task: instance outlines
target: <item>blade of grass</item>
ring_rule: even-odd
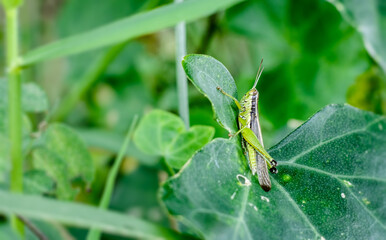
[[[187,78],[184,71],[181,63],[183,58],[186,54],[186,27],[185,22],[181,22],[176,25],[175,30],[176,52],[176,72],[177,84],[179,104],[178,103],[179,109],[179,114],[185,124],[186,129],[189,129],[189,110],[188,95]],[[183,2],[183,0],[175,0],[175,3],[179,3]]]
[[[184,21],[188,22],[211,14],[221,9],[226,8],[243,0],[191,0],[176,4],[171,4],[146,12],[134,15],[90,31],[54,42],[37,48],[27,53],[20,59],[23,66],[29,65],[41,61],[70,55],[87,51],[109,45],[115,44],[130,39],[155,32],[165,28],[173,26],[179,22]]]
[[[18,194],[8,192],[0,190],[0,213],[14,214],[26,217],[32,219],[36,219],[48,221],[55,221],[73,226],[87,228],[97,228],[109,233],[133,238],[146,239],[187,239],[187,237],[179,234],[176,232],[166,228],[138,218],[112,211],[103,210],[98,208],[78,203],[61,201],[37,196]]]
[[[122,162],[122,160],[126,153],[127,149],[129,143],[136,124],[138,119],[139,118],[136,114],[128,131],[124,141],[117,157],[114,162],[113,166],[110,170],[105,186],[101,201],[99,207],[99,208],[103,209],[107,209],[108,208],[113,191],[115,183],[116,178],[118,174],[119,168]],[[89,231],[87,238],[87,240],[96,240],[100,239],[101,232],[99,229],[93,228]]]

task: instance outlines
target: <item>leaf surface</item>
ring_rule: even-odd
[[[279,173],[271,176],[273,186],[270,192],[266,193],[259,187],[257,178],[252,176],[239,145],[225,139],[215,139],[196,154],[180,173],[165,183],[162,190],[162,198],[170,213],[186,224],[190,226],[207,239],[255,239],[257,235],[261,239],[381,239],[386,233],[386,219],[384,212],[386,205],[386,173],[385,165],[386,153],[386,118],[345,105],[330,105],[319,112],[268,152],[277,160]]]

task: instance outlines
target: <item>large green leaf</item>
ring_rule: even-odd
[[[185,71],[188,77],[191,81],[198,89],[202,93],[211,101],[215,114],[216,119],[228,132],[236,132],[238,129],[236,118],[238,110],[236,105],[232,99],[223,95],[216,87],[220,87],[227,93],[236,98],[237,98],[237,88],[231,75],[222,63],[221,63],[212,57],[204,55],[192,54],[185,57],[182,63]]]
[[[364,45],[369,53],[373,58],[382,68],[385,74],[386,72],[386,47],[385,43],[386,35],[386,13],[385,2],[381,0],[369,0],[365,2],[358,0],[326,0],[333,4],[336,8],[349,23],[353,25],[362,36],[364,43]]]
[[[42,197],[8,193],[4,191],[0,191],[0,212],[3,213],[20,215],[32,219],[36,219],[59,222],[73,226],[87,228],[95,227],[100,229],[105,232],[134,238],[147,239],[191,239],[186,236],[183,236],[171,230],[143,220],[125,214],[121,214],[116,212],[103,210],[94,207],[76,203],[59,201]]]
[[[386,164],[386,118],[345,105],[331,105],[322,110],[268,152],[278,161],[279,174],[271,176],[273,186],[271,191],[266,193],[259,187],[257,179],[251,175],[239,145],[224,139],[216,139],[196,154],[180,173],[165,183],[162,190],[162,199],[170,213],[208,239],[368,239],[382,239],[386,233],[386,218],[384,212],[386,205]]]
[[[164,157],[167,163],[172,167],[177,169],[181,168],[192,155],[212,139],[214,134],[214,130],[212,127],[204,126],[194,126],[186,131],[183,121],[177,116],[168,112],[160,110],[153,110],[153,111],[144,116],[137,128],[134,134],[134,142],[140,150],[147,154]]]
[[[177,4],[171,4],[143,13],[137,14],[87,32],[60,40],[35,49],[25,55],[21,59],[21,65],[27,65],[36,62],[83,52],[110,45],[116,44],[132,38],[155,32],[164,28],[170,27],[182,21],[191,21],[211,14],[221,9],[226,8],[242,0],[214,0],[210,1],[204,0],[193,0],[184,2]]]

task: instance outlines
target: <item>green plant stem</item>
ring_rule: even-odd
[[[181,22],[176,25],[175,30],[176,54],[176,69],[177,87],[179,103],[178,106],[179,114],[184,122],[187,129],[189,129],[189,112],[188,93],[188,89],[187,78],[183,69],[181,62],[186,54],[186,26],[185,22]],[[175,0],[174,2],[177,4],[182,2],[184,0]]]
[[[15,6],[15,8],[6,9],[5,13],[6,17],[6,44],[7,66],[9,86],[9,124],[10,129],[9,133],[11,144],[11,160],[12,166],[11,173],[10,190],[13,192],[23,192],[23,170],[22,147],[22,118],[21,95],[21,81],[20,70],[18,64],[18,10]],[[24,230],[23,223],[14,216],[13,215],[12,220],[14,228],[18,230],[23,236]]]
[[[109,173],[105,186],[101,201],[100,200],[99,208],[103,209],[107,209],[108,208],[113,191],[115,183],[116,178],[118,174],[119,168],[122,162],[122,160],[125,155],[127,151],[127,148],[131,138],[135,126],[138,119],[138,116],[136,115],[133,120],[121,148],[117,157]],[[101,231],[98,229],[92,228],[89,232],[87,238],[87,240],[96,240],[100,239]]]
[[[99,58],[92,64],[84,75],[75,85],[66,96],[57,109],[53,115],[53,120],[59,121],[66,117],[71,110],[76,104],[84,95],[98,79],[99,76],[106,70],[109,65],[118,55],[124,48],[128,42],[123,43],[119,44],[112,47],[103,55]]]

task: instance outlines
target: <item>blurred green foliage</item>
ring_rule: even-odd
[[[215,57],[229,69],[236,82],[239,98],[252,86],[260,61],[263,57],[265,69],[257,87],[260,93],[260,114],[265,146],[272,146],[325,105],[333,103],[348,103],[359,108],[381,114],[386,114],[386,87],[384,43],[386,32],[386,9],[383,1],[369,1],[374,12],[358,11],[364,2],[356,6],[347,1],[303,0],[250,0],[187,25],[187,52],[207,54]],[[52,188],[52,182],[41,172],[34,170],[33,154],[29,153],[32,133],[40,135],[44,130],[38,124],[51,121],[64,97],[72,93],[75,85],[91,72],[97,71],[96,79],[84,92],[82,97],[64,118],[63,122],[72,126],[77,145],[84,141],[91,152],[95,168],[95,180],[88,192],[85,187],[77,196],[77,200],[96,205],[101,194],[105,178],[123,139],[124,133],[135,115],[142,116],[155,108],[177,113],[177,98],[175,78],[175,63],[174,34],[172,29],[166,29],[159,32],[134,39],[124,43],[115,56],[106,62],[106,68],[99,73],[95,67],[111,48],[104,48],[66,58],[40,63],[23,71],[23,78],[36,83],[45,91],[47,96],[34,83],[25,84],[23,103],[26,113],[24,127],[28,139],[25,143],[26,168],[32,171],[26,173],[26,184],[33,193],[44,192],[51,196],[60,184]],[[172,2],[163,0],[136,1],[132,0],[96,1],[88,0],[46,1],[30,0],[23,3],[20,15],[20,34],[22,53],[48,42],[81,33],[133,14],[150,10]],[[134,144],[130,144],[117,183],[117,188],[111,204],[112,208],[168,225],[167,215],[162,210],[156,193],[160,179],[157,174],[164,167],[157,157],[147,155],[138,150]],[[210,102],[190,83],[189,90],[190,124],[212,126],[215,130],[214,137],[227,137],[228,132],[221,128],[214,119]],[[6,161],[9,157],[8,149],[6,107],[6,86],[0,83],[0,182],[5,184],[9,167]],[[375,28],[378,35],[373,36],[361,28],[365,20],[373,17],[379,19]],[[70,189],[85,184],[77,178],[66,186]],[[0,48],[0,65],[4,66],[4,50]],[[4,41],[4,31],[0,30],[0,38]],[[74,230],[75,237],[85,235]],[[32,101],[39,98],[38,104]],[[115,239],[110,236],[104,236],[108,239]],[[3,67],[0,72],[5,73]]]

